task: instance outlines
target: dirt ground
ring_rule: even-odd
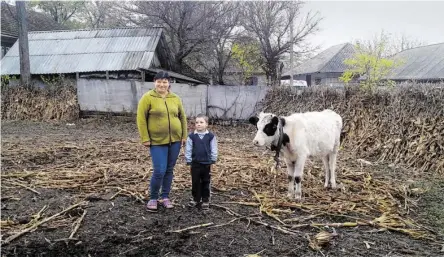
[[[345,193],[324,191],[320,186],[323,182],[323,177],[315,178],[317,185],[303,184],[304,200],[308,204],[289,206],[278,219],[265,210],[265,200],[253,194],[262,188],[276,188],[278,197],[286,193],[286,171],[279,172],[274,181],[272,176],[259,183],[249,179],[245,170],[263,169],[264,166],[250,167],[266,158],[272,159],[272,152],[262,152],[252,147],[250,142],[254,134],[254,129],[212,126],[218,136],[222,161],[214,166],[211,210],[206,212],[186,207],[190,194],[188,171],[181,154],[175,173],[175,178],[171,197],[175,204],[174,210],[160,209],[158,213],[148,213],[144,206],[151,169],[148,151],[139,145],[136,126],[133,121],[117,121],[90,119],[79,121],[74,124],[19,121],[3,121],[1,126],[2,146],[2,188],[1,192],[2,256],[247,256],[444,256],[443,233],[443,208],[444,180],[427,180],[413,171],[390,167],[384,164],[377,164],[367,167],[345,153],[341,155],[338,165],[338,181],[346,180],[348,172],[354,173],[367,172],[380,182],[394,187],[404,183],[417,184],[431,190],[421,194],[422,187],[417,186],[418,195],[409,195],[409,200],[395,196],[393,201],[399,202],[399,206],[386,207],[402,209],[404,202],[410,206],[403,218],[417,221],[417,227],[427,231],[432,239],[415,239],[412,235],[375,226],[317,226],[312,223],[325,224],[343,223],[353,221],[348,215],[356,216],[347,211],[337,212],[342,214],[309,215],[311,210],[317,210],[315,197],[330,196],[326,201],[337,209],[336,203],[344,203]],[[329,243],[318,250],[309,246],[315,235],[321,230],[336,233]],[[290,227],[279,221],[285,218],[305,217],[313,224]],[[307,165],[307,173],[322,174],[318,163]],[[52,216],[83,200],[84,204],[56,216]],[[357,200],[355,208],[363,208],[372,204]],[[5,243],[13,234],[27,229],[26,233]],[[351,193],[357,196],[368,193],[357,189]],[[232,180],[228,180],[234,172],[240,173]],[[319,200],[319,206],[327,204]]]

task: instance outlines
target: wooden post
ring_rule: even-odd
[[[141,77],[142,82],[145,82],[145,71],[141,71],[141,73],[142,79]]]
[[[79,80],[80,76],[79,77],[79,72],[76,72],[76,80]]]
[[[106,80],[109,80],[109,71],[106,71]]]
[[[290,87],[294,86],[293,85],[293,64],[294,62],[293,57],[294,55],[293,42],[294,44],[293,39],[294,35],[293,34],[293,17],[290,17],[291,22],[290,25],[290,44],[291,42],[290,51]]]
[[[209,95],[210,85],[207,85],[206,90],[206,104],[205,108],[206,116],[209,117]]]
[[[29,55],[28,36],[28,24],[27,13],[25,7],[25,1],[16,1],[17,14],[18,20],[18,25],[19,47],[20,69],[20,79],[22,84],[29,85],[31,80],[30,67]]]

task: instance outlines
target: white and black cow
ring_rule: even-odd
[[[340,144],[340,137],[343,124],[341,116],[331,110],[328,109],[321,112],[317,112],[295,113],[289,116],[279,117],[274,114],[261,112],[258,116],[250,117],[249,122],[257,127],[257,133],[252,143],[257,146],[271,145],[272,149],[280,150],[283,154],[286,163],[288,175],[288,196],[297,200],[301,200],[301,183],[303,175],[303,171],[306,159],[310,157],[318,157],[323,160],[325,171],[325,182],[324,187],[329,187],[336,188],[336,178],[335,169],[338,151]],[[282,148],[280,149],[279,141],[282,142]]]

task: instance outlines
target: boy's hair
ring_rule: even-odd
[[[199,114],[195,117],[195,121],[197,118],[203,118],[207,124],[209,121],[208,115],[207,117],[205,114]]]

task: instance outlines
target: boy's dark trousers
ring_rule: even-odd
[[[192,194],[194,201],[199,203],[202,199],[202,202],[209,202],[210,194],[211,164],[202,164],[193,162],[191,165],[192,187]]]

